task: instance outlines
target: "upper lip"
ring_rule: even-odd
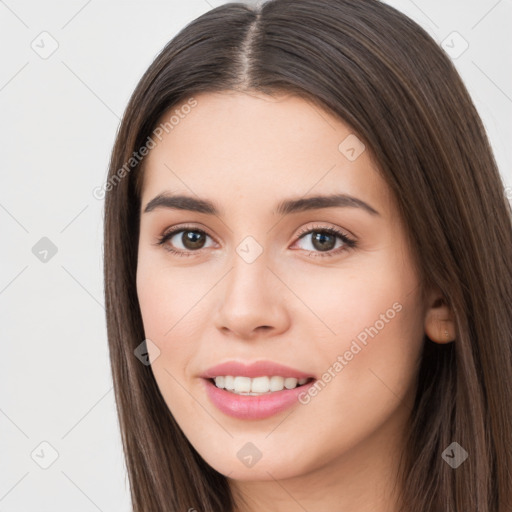
[[[283,365],[270,361],[263,360],[245,364],[237,361],[229,361],[210,367],[199,376],[206,378],[214,378],[218,376],[243,376],[252,378],[262,376],[278,376],[296,378],[314,378],[314,375]]]

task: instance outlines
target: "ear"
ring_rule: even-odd
[[[431,341],[442,344],[453,342],[456,337],[456,330],[453,311],[440,291],[436,290],[431,292],[428,296],[426,307],[424,328],[426,334]]]

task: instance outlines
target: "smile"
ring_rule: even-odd
[[[214,378],[202,379],[205,385],[205,391],[210,401],[218,410],[227,415],[241,420],[256,420],[268,418],[282,412],[299,403],[299,395],[307,391],[314,383],[316,379],[306,379],[306,383],[299,385],[289,381],[288,385],[294,384],[289,390],[284,385],[281,390],[261,392],[228,390],[216,386]],[[273,377],[259,377],[252,379],[244,377],[233,377],[233,386],[239,385],[238,389],[248,389],[247,380],[251,386],[256,380],[256,387],[268,381],[269,385]],[[278,379],[289,380],[278,376],[273,385],[277,386]],[[229,386],[229,376],[225,376],[224,385],[227,377]],[[235,379],[245,379],[238,381]]]
[[[236,394],[256,396],[279,391],[286,389],[293,389],[307,383],[308,378],[303,378],[299,379],[291,377],[273,376],[263,376],[252,378],[241,376],[218,376],[213,379],[217,388],[226,390]]]

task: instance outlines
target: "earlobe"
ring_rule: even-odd
[[[449,343],[454,341],[456,337],[456,331],[454,319],[454,315],[452,309],[444,298],[440,294],[436,294],[427,306],[425,317],[425,332],[429,339],[435,343],[444,344]]]

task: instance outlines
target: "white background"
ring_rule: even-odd
[[[36,1],[0,0],[0,122],[1,160],[0,217],[1,237],[0,296],[2,357],[0,363],[0,512],[129,511],[129,494],[116,415],[108,356],[103,302],[102,249],[102,223],[103,201],[94,198],[91,191],[105,182],[109,156],[121,115],[137,82],[162,47],[188,22],[223,2],[211,0],[123,1],[108,0]],[[512,120],[511,38],[512,0],[447,1],[403,0],[389,2],[426,28],[439,44],[456,30],[470,45],[454,62],[468,87],[488,131],[505,184],[512,186],[511,160]],[[42,237],[50,238],[58,252],[44,263],[31,250]],[[59,48],[45,60],[30,45],[44,46],[40,37],[46,37],[44,48],[50,48],[53,37]],[[38,465],[51,462],[51,448],[41,442],[48,442],[59,455],[46,470]],[[39,35],[46,30],[51,37]]]

